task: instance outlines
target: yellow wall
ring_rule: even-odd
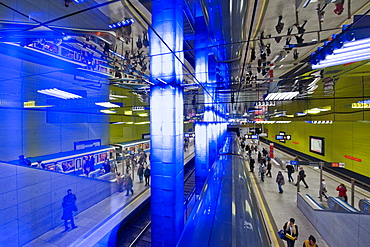
[[[142,134],[149,133],[150,131],[150,125],[148,124],[139,125],[131,124],[130,125],[126,124],[120,124],[112,125],[111,123],[110,128],[110,144],[117,143],[125,142],[142,139]]]
[[[338,162],[345,163],[345,168],[366,176],[370,177],[370,123],[354,122],[335,122],[331,125],[311,124],[303,122],[292,122],[288,124],[281,124],[265,125],[265,127],[268,131],[268,140],[278,143],[282,145],[322,160],[328,162]],[[325,155],[323,156],[313,153],[309,151],[309,136],[315,136],[325,138]],[[287,135],[292,135],[292,141],[286,141],[286,144],[276,141],[273,136],[279,134],[279,131],[285,131]],[[363,160],[360,162],[343,157],[346,155],[351,156]],[[293,142],[297,142],[299,144],[294,144]]]

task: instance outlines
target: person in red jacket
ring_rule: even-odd
[[[339,193],[339,195],[338,196],[346,202],[348,202],[348,198],[346,193],[347,191],[346,187],[342,182],[336,189]]]

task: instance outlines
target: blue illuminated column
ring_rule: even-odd
[[[207,27],[204,18],[201,13],[200,7],[198,5],[197,12],[200,16],[195,17],[195,72],[198,82],[205,86],[204,89],[204,111],[203,122],[197,123],[195,125],[195,176],[196,188],[195,192],[198,196],[202,189],[204,183],[208,175],[208,172],[211,165],[209,157],[211,157],[210,152],[210,139],[211,135],[210,124],[213,120],[211,108],[212,104],[212,95],[208,91],[207,83],[208,79],[208,42]]]
[[[182,232],[184,221],[184,179],[183,168],[184,162],[183,139],[183,94],[181,86],[183,73],[181,64],[172,52],[182,51],[183,47],[183,0],[154,0],[152,3],[152,26],[157,33],[156,35],[152,29],[150,33],[150,52],[151,80],[155,85],[151,87],[150,97],[151,143],[151,216],[152,225],[151,229],[152,237],[151,236],[152,246],[175,246]],[[183,61],[183,54],[179,52],[175,54]],[[161,37],[168,47],[161,41],[157,34]]]

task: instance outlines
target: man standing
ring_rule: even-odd
[[[140,164],[138,170],[137,175],[139,176],[139,180],[141,184],[143,182],[144,168],[143,164]]]
[[[74,223],[73,215],[73,211],[77,211],[77,207],[75,203],[76,203],[77,198],[76,198],[75,194],[73,194],[71,189],[69,189],[67,190],[67,194],[68,195],[64,196],[62,205],[63,209],[63,214],[61,218],[64,222],[65,228],[64,232],[68,230],[69,229],[68,224],[68,220],[70,220],[72,229],[78,228],[77,227]]]
[[[263,181],[264,183],[264,177],[266,170],[265,165],[264,167],[263,163],[260,163],[259,171],[262,183]]]
[[[150,170],[149,166],[146,166],[145,170],[144,171],[145,182],[145,186],[149,186],[150,176]]]
[[[305,172],[303,168],[304,167],[300,167],[300,169],[297,183],[295,185],[297,186],[300,182],[301,181],[304,183],[305,187],[305,188],[309,188],[309,187],[306,182],[305,180],[306,174],[305,176]]]

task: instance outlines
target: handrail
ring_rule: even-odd
[[[312,198],[309,194],[305,194],[305,195],[309,200],[312,204],[314,204],[317,208],[314,209],[325,210],[321,205]]]

